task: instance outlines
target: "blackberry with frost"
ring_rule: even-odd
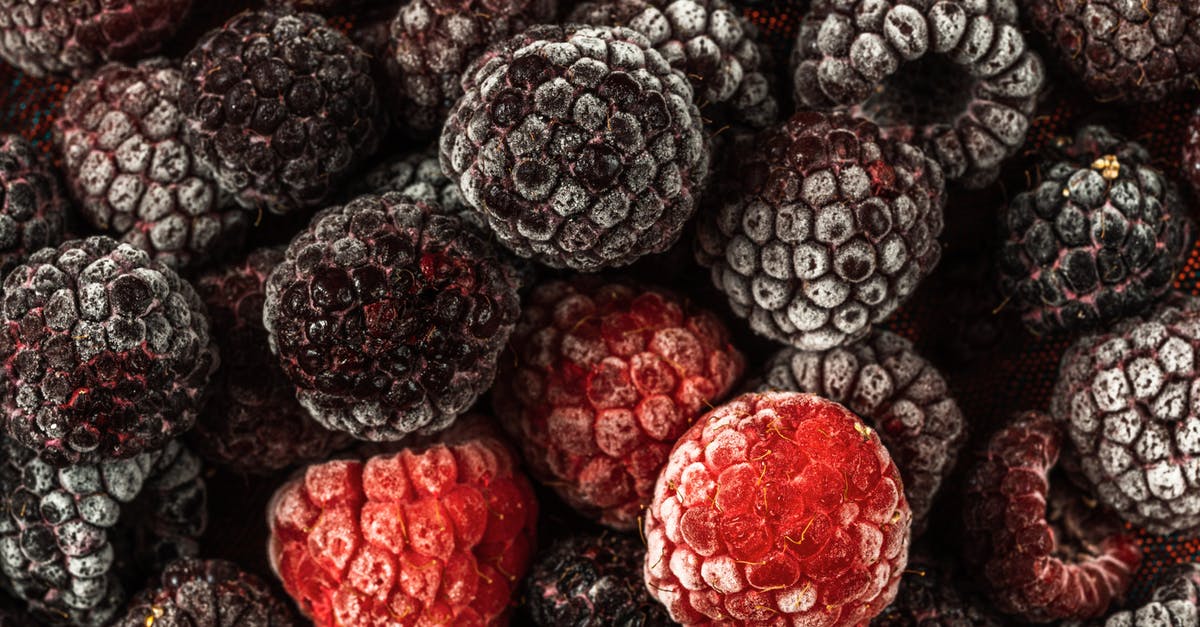
[[[1183,144],[1181,152],[1180,167],[1184,180],[1190,188],[1194,198],[1200,197],[1200,108],[1192,110],[1189,116],[1189,120],[1183,138]]]
[[[299,401],[323,426],[369,440],[395,440],[417,431],[429,433],[446,427],[492,384],[498,354],[507,341],[519,314],[516,271],[478,228],[456,216],[444,214],[438,206],[413,201],[393,191],[380,196],[366,195],[323,211],[289,244],[285,257],[268,279],[264,317],[271,347],[297,390]]]
[[[124,604],[126,593],[122,581],[141,578],[143,570],[157,567],[146,563],[139,544],[160,543],[157,554],[188,554],[196,552],[195,539],[203,532],[206,520],[205,489],[198,458],[173,440],[161,449],[119,460],[55,468],[7,438],[0,446],[0,563],[8,588],[26,602],[36,618],[51,625],[106,626]]]
[[[1070,455],[1094,496],[1126,520],[1158,534],[1200,531],[1200,369],[1195,356],[1200,347],[1200,299],[1179,297],[1171,299],[1145,315],[1121,322],[1108,331],[1082,337],[1064,353],[1051,402],[1053,414],[1069,435]]]
[[[569,21],[602,26],[624,26],[642,33],[673,67],[682,71],[693,83],[698,101],[704,104],[707,116],[729,117],[758,128],[775,123],[779,116],[779,108],[769,76],[771,72],[769,49],[758,40],[757,28],[728,0],[599,0],[580,3],[570,14]],[[709,105],[729,110],[729,116],[709,110]]]
[[[244,207],[262,209],[281,214],[318,207],[330,199],[351,170],[374,152],[386,128],[367,55],[319,15],[280,9],[241,12],[219,28],[209,32],[183,60],[184,87],[179,101],[185,117],[184,136],[200,165],[213,173],[219,185]]]
[[[503,41],[536,24],[551,22],[557,12],[558,0],[413,0],[402,5],[390,23],[390,31],[383,65],[391,85],[393,114],[399,123],[418,135],[434,133],[440,129],[450,110],[463,93],[461,78],[468,66],[490,46]]]
[[[1045,623],[1060,620],[1081,620],[1099,617],[1127,591],[1142,558],[1139,546],[1105,510],[1088,510],[1083,497],[1065,477],[1050,475],[1058,462],[1063,437],[1049,416],[1036,412],[1020,413],[994,435],[969,475],[962,513],[968,564],[983,575],[978,579],[1000,611],[1029,623]]]
[[[103,60],[132,60],[156,52],[177,30],[191,9],[192,0],[0,0],[0,58],[26,73],[39,78],[48,74],[82,74]]]
[[[1137,608],[1121,610],[1108,615],[1103,621],[1095,621],[1096,627],[1193,627],[1200,623],[1200,564],[1192,563],[1182,563],[1165,569],[1158,577],[1149,601]]]
[[[642,579],[642,565],[645,549],[635,536],[607,533],[575,535],[559,540],[538,555],[524,584],[526,604],[534,624],[541,627],[578,626],[666,627],[673,624],[662,605],[650,597]]]
[[[1022,148],[1044,79],[1044,68],[1040,57],[1027,46],[1018,24],[1015,0],[980,0],[975,2],[906,0],[816,0],[801,23],[792,58],[796,102],[808,107],[825,108],[845,106],[879,124],[886,136],[917,144],[941,164],[948,178],[972,187],[982,187],[997,179],[1002,162]]]
[[[157,448],[191,428],[202,403],[209,377],[219,362],[204,306],[190,284],[143,251],[100,235],[39,250],[4,280],[3,310],[0,319],[0,400],[3,404],[5,433],[55,466],[122,458]]]
[[[197,280],[196,287],[204,301],[213,323],[213,331],[221,356],[221,364],[211,384],[212,398],[189,434],[198,451],[208,459],[239,471],[266,474],[298,463],[326,459],[332,452],[350,443],[350,438],[344,434],[330,431],[318,424],[298,402],[293,387],[277,361],[270,353],[268,334],[262,321],[267,277],[285,257],[281,249],[261,249],[222,270],[208,273]]]
[[[34,252],[48,246],[57,246],[63,238],[68,204],[53,167],[39,155],[28,141],[17,135],[0,135],[0,275],[4,275]]]
[[[367,193],[380,194],[388,192],[398,192],[414,202],[437,204],[445,211],[478,222],[480,226],[486,229],[486,225],[465,202],[456,184],[443,172],[435,145],[426,150],[396,155],[359,176],[349,187],[351,197]]]
[[[708,408],[724,399],[742,374],[745,363],[721,321],[710,312],[666,290],[583,275],[569,282],[553,281],[537,286],[528,296],[508,350],[502,356],[492,396],[497,417],[521,447],[532,472],[575,509],[605,525],[624,530],[635,528],[673,443]]]
[[[689,82],[641,34],[626,28],[568,26],[537,26],[490,49],[463,74],[464,95],[454,107],[440,137],[440,154],[444,171],[457,182],[467,203],[483,214],[501,242],[515,253],[549,266],[589,272],[629,264],[643,255],[669,249],[694,211],[708,174],[709,149]]]
[[[804,350],[826,350],[865,337],[873,325],[889,316],[938,262],[941,252],[937,239],[943,228],[944,184],[941,168],[920,150],[906,143],[882,138],[875,124],[842,114],[799,112],[781,127],[761,132],[752,152],[731,155],[723,169],[728,186],[717,198],[718,206],[702,213],[697,223],[696,260],[710,269],[713,283],[728,296],[731,307],[757,333]]]
[[[1139,144],[1121,141],[1100,126],[1080,128],[1073,143],[1065,144],[1066,159],[1040,169],[1043,180],[1033,189],[1017,195],[1002,217],[1004,243],[999,258],[1002,290],[1020,306],[1026,326],[1035,333],[1083,330],[1100,327],[1140,312],[1170,289],[1173,279],[1184,262],[1193,229],[1182,200],[1173,183],[1149,163],[1150,155]]]
[[[1045,38],[1059,60],[1078,78],[1099,101],[1157,101],[1172,93],[1191,87],[1200,75],[1200,5],[1191,0],[1141,0],[1134,2],[1114,0],[1022,0],[1022,10],[1032,24]]]
[[[787,347],[775,354],[765,366],[765,373],[757,387],[759,391],[784,391],[812,393],[845,405],[876,430],[901,471],[904,491],[913,513],[913,536],[920,535],[924,530],[938,491],[953,469],[959,452],[966,442],[967,432],[964,418],[941,373],[913,349],[911,342],[890,332],[879,330],[856,344],[823,352],[808,352]]]
[[[241,245],[254,216],[234,206],[209,174],[202,172],[182,137],[184,119],[178,103],[184,79],[175,65],[162,57],[134,65],[108,64],[91,77],[74,85],[66,97],[61,115],[55,119],[54,135],[56,147],[63,156],[68,185],[85,219],[94,227],[145,250],[174,269],[191,269]]]
[[[962,588],[963,573],[954,567],[950,560],[939,559],[930,554],[911,554],[895,600],[881,614],[871,621],[871,627],[1004,627],[1007,623],[994,614],[989,604]]]
[[[288,605],[274,595],[273,590],[257,577],[241,571],[235,564],[222,560],[205,560],[186,558],[169,563],[154,584],[134,597],[122,618],[113,623],[113,627],[292,627],[299,625]]]

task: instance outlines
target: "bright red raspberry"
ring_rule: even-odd
[[[745,367],[741,354],[730,344],[729,333],[715,316],[663,290],[581,276],[569,282],[554,281],[538,286],[528,298],[506,355],[502,356],[493,395],[496,413],[521,446],[533,473],[579,511],[617,529],[634,529],[643,506],[652,496],[655,481],[675,440],[705,411],[727,395]]]
[[[269,553],[273,568],[302,611],[319,627],[406,627],[418,625],[506,625],[513,594],[530,563],[536,534],[537,505],[529,481],[517,471],[516,455],[477,418],[462,418],[449,431],[416,443],[397,453],[374,456],[365,461],[341,460],[310,466],[304,475],[281,487],[267,510],[271,529]]]
[[[993,436],[982,458],[970,475],[963,514],[968,562],[982,569],[981,581],[1000,610],[1028,622],[1044,623],[1060,620],[1084,620],[1102,616],[1112,601],[1125,593],[1141,560],[1140,549],[1108,512],[1087,509],[1069,481],[1050,481],[1050,474],[1059,459],[1061,436],[1049,417],[1036,411],[1021,414]]]
[[[703,416],[677,443],[657,483],[645,524],[647,547],[644,574],[650,593],[666,605],[673,619],[685,625],[748,624],[771,626],[798,625],[822,627],[864,625],[894,599],[907,560],[912,516],[898,470],[876,433],[845,407],[814,395],[791,393],[745,394]]]

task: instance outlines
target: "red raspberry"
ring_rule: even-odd
[[[647,547],[644,573],[650,593],[666,605],[673,619],[686,625],[729,624],[831,626],[864,625],[894,599],[907,560],[912,514],[905,499],[899,471],[876,434],[843,406],[813,395],[792,393],[745,394],[703,416],[677,443],[658,482],[645,524]]]
[[[716,317],[669,293],[626,283],[608,283],[594,277],[580,277],[570,282],[554,281],[537,287],[528,299],[506,355],[502,357],[493,396],[497,415],[516,440],[522,442],[524,455],[535,475],[576,509],[617,529],[634,529],[641,509],[653,493],[655,481],[675,440],[709,407],[725,398],[744,369],[744,358],[729,342],[729,333]]]
[[[528,568],[534,547],[537,506],[529,481],[517,471],[516,455],[477,418],[464,418],[436,437],[420,440],[398,453],[373,456],[365,461],[341,460],[310,466],[304,474],[277,491],[267,511],[270,525],[269,558],[287,591],[318,627],[406,627],[416,625],[506,625],[512,594]]]
[[[970,475],[963,514],[968,562],[982,568],[982,581],[999,609],[1029,622],[1049,622],[1057,620],[1085,620],[1103,615],[1112,600],[1125,593],[1141,560],[1140,550],[1131,536],[1122,535],[1113,518],[1102,519],[1097,511],[1081,516],[1082,500],[1067,481],[1050,482],[1050,473],[1059,459],[1061,437],[1048,415],[1027,411],[993,436],[982,458]]]

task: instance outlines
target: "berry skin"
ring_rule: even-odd
[[[923,0],[816,0],[802,21],[792,59],[796,102],[806,107],[827,108],[846,106],[881,126],[885,136],[913,143],[942,165],[947,178],[971,187],[985,187],[998,177],[1002,163],[1022,148],[1046,73],[1040,57],[1027,45],[1017,23],[1017,12],[1014,0],[981,0],[970,2],[931,2]]]
[[[733,312],[748,319],[752,330],[771,339],[805,350],[822,351],[865,338],[872,326],[890,315],[937,263],[942,252],[936,239],[943,229],[944,183],[940,167],[920,150],[902,142],[882,139],[875,124],[844,115],[801,111],[782,126],[759,134],[750,153],[727,155],[720,178],[726,183],[715,208],[701,213],[697,223],[696,258],[711,271],[713,283],[728,296]]]
[[[496,414],[516,442],[522,443],[524,455],[535,477],[552,487],[571,506],[606,525],[623,530],[633,530],[674,441],[708,408],[724,399],[745,369],[743,356],[731,345],[728,331],[715,316],[666,291],[586,276],[568,282],[552,281],[536,287],[528,297],[508,351],[502,356],[493,397]]]
[[[672,624],[663,606],[650,597],[642,580],[641,567],[645,550],[636,537],[607,532],[599,534],[576,535],[560,540],[539,554],[524,585],[525,596],[533,623],[540,627],[574,626],[579,627],[667,627]]]
[[[0,392],[6,433],[50,463],[60,466],[128,457],[163,446],[170,439],[193,427],[209,378],[219,363],[205,308],[190,284],[141,250],[101,235],[39,250],[4,280],[3,312],[0,316]]]
[[[132,601],[123,618],[114,623],[113,627],[275,627],[296,627],[300,624],[294,619],[291,609],[272,592],[262,580],[239,570],[235,564],[221,560],[179,559],[167,565],[156,584],[138,594]]]
[[[1192,627],[1200,623],[1200,564],[1192,563],[1183,563],[1170,568],[1160,574],[1149,602],[1137,608],[1118,611],[1107,616],[1103,622],[1101,627]]]
[[[1025,325],[1035,333],[1085,330],[1102,327],[1140,312],[1167,291],[1184,261],[1194,228],[1173,183],[1149,163],[1150,155],[1139,144],[1121,141],[1101,127],[1083,127],[1065,151],[1069,159],[1041,168],[1042,182],[1033,189],[1017,195],[1004,214],[1002,235],[1005,239],[999,262],[1002,290],[1015,298],[1022,310]]]
[[[1200,5],[1192,0],[1139,0],[1133,3],[1114,0],[1022,0],[1022,13],[1034,27],[1044,35],[1060,62],[1079,78],[1098,101],[1105,103],[1116,101],[1157,101],[1169,94],[1190,87],[1200,73]]]
[[[415,0],[403,4],[389,25],[390,35],[383,63],[392,89],[393,111],[398,122],[415,134],[423,135],[440,130],[452,106],[464,94],[460,79],[467,67],[489,47],[523,31],[532,25],[551,21],[557,11],[557,0]]]
[[[263,249],[254,252],[238,263],[200,277],[195,284],[210,314],[222,361],[211,386],[213,396],[190,435],[198,451],[209,460],[242,472],[265,474],[299,463],[327,459],[332,452],[349,444],[352,439],[345,434],[327,430],[315,421],[296,399],[294,389],[277,361],[270,354],[268,334],[262,322],[267,276],[285,258],[281,249]]]
[[[958,453],[967,441],[965,420],[941,373],[913,349],[911,342],[882,329],[855,345],[823,352],[808,352],[786,348],[775,354],[767,364],[762,382],[757,387],[758,391],[783,391],[811,393],[844,405],[877,431],[901,471],[906,498],[913,513],[913,536],[919,536],[924,530],[936,496],[943,482],[954,468]]]
[[[57,246],[63,238],[68,202],[51,165],[40,157],[28,141],[17,135],[0,135],[0,274],[5,275],[34,252],[48,246]]]
[[[182,138],[183,114],[178,106],[184,78],[172,62],[160,57],[131,66],[111,63],[72,88],[65,99],[63,113],[55,120],[54,141],[64,160],[68,184],[84,218],[94,227],[141,248],[174,269],[192,269],[227,251],[241,247],[253,216],[237,207],[229,207],[229,198],[209,175],[202,173]]]
[[[513,594],[529,566],[534,548],[537,505],[530,484],[517,469],[517,456],[477,417],[464,419],[432,441],[414,442],[399,453],[375,456],[365,461],[345,460],[310,466],[303,476],[281,487],[267,510],[271,531],[269,554],[273,568],[300,608],[319,627],[408,627],[416,625],[506,625]]]
[[[1003,627],[1006,623],[993,613],[984,601],[959,589],[964,573],[955,571],[952,564],[936,559],[932,555],[911,554],[907,568],[901,580],[897,597],[887,609],[870,623],[871,627]]]
[[[79,76],[104,59],[132,60],[157,51],[176,31],[190,10],[193,0],[0,0],[0,57],[20,70],[35,77],[69,73]]]
[[[1059,620],[1079,620],[1102,616],[1112,601],[1125,593],[1141,560],[1141,552],[1131,536],[1119,534],[1117,525],[1078,520],[1072,508],[1080,500],[1077,495],[1063,494],[1062,478],[1052,483],[1049,475],[1059,459],[1060,435],[1049,417],[1034,411],[1018,415],[993,437],[968,479],[963,516],[968,563],[980,569],[979,582],[987,589],[997,608],[1026,622],[1043,623]],[[1075,538],[1082,530],[1092,537]]]
[[[392,191],[381,196],[367,195],[316,214],[311,225],[294,239],[268,281],[264,320],[273,350],[297,390],[299,401],[322,425],[366,440],[395,440],[417,431],[427,433],[445,428],[492,384],[498,355],[518,318],[517,274],[479,230],[457,216],[442,214],[439,206],[413,202]]]
[[[588,272],[627,265],[646,254],[665,251],[678,239],[708,177],[709,148],[687,78],[669,65],[644,36],[627,28],[537,26],[490,49],[463,74],[464,94],[450,114],[440,138],[441,162],[446,173],[457,181],[467,203],[485,215],[500,242],[519,255],[552,267]]]
[[[49,625],[106,626],[126,600],[122,580],[141,578],[132,567],[155,568],[147,559],[152,555],[191,554],[196,551],[195,539],[203,532],[206,523],[205,486],[198,457],[172,440],[163,449],[141,453],[128,459],[58,468],[53,468],[16,443],[6,439],[0,445],[0,561],[8,589],[26,601],[35,617]],[[133,538],[147,538],[159,546],[130,546]]]
[[[911,517],[898,470],[875,433],[843,406],[809,394],[769,393],[742,395],[702,417],[679,439],[656,485],[654,499],[646,511],[645,532],[647,547],[644,574],[649,593],[665,605],[674,620],[685,625],[751,624],[758,625],[861,625],[879,613],[894,599],[907,560]]]
[[[1051,403],[1052,413],[1069,434],[1069,458],[1076,462],[1094,496],[1126,520],[1158,534],[1200,531],[1200,491],[1196,477],[1200,444],[1200,413],[1189,400],[1200,382],[1194,355],[1200,346],[1200,300],[1180,297],[1166,302],[1148,314],[1119,323],[1107,332],[1082,337],[1064,353]]]
[[[319,15],[277,9],[241,12],[219,28],[209,32],[183,60],[184,88],[179,102],[185,116],[184,137],[201,165],[213,172],[219,184],[245,208],[265,209],[280,214],[323,206],[353,168],[374,152],[386,128],[366,54]]]

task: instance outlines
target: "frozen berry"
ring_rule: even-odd
[[[1004,627],[1007,623],[993,612],[987,602],[962,589],[966,573],[958,572],[948,560],[940,560],[929,554],[911,553],[907,568],[901,580],[897,597],[887,609],[870,623],[871,627]]]
[[[685,625],[712,625],[729,621],[759,625],[863,625],[893,601],[907,560],[911,517],[898,470],[876,434],[843,406],[813,395],[790,393],[744,394],[704,416],[679,439],[656,485],[654,498],[646,513],[645,579],[651,595],[665,604],[673,619]]]
[[[467,219],[475,220],[486,229],[486,224],[481,218],[464,200],[457,186],[442,170],[435,144],[426,150],[397,155],[381,163],[354,180],[350,186],[350,195],[355,196],[371,193],[379,195],[388,192],[399,192],[411,201],[439,204],[444,212],[455,214]]]
[[[1200,563],[1183,563],[1165,569],[1159,575],[1149,601],[1137,608],[1118,611],[1108,615],[1102,623],[1102,627],[1191,627],[1200,624]]]
[[[48,159],[39,156],[35,149],[28,141],[17,135],[0,135],[0,275],[6,275],[12,268],[26,260],[28,256],[45,247],[58,245],[63,238],[68,203],[54,171]]]
[[[137,595],[130,604],[123,617],[111,627],[299,627],[289,606],[279,599],[265,583],[256,577],[240,571],[236,565],[220,560],[179,559],[167,565],[155,584]]]

